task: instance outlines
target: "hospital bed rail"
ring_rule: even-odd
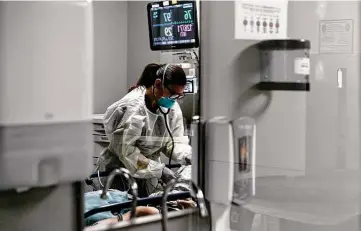
[[[127,202],[118,203],[104,206],[90,210],[83,215],[85,219],[95,214],[103,212],[109,212],[116,213],[124,209],[131,208],[132,206],[132,201],[125,201]],[[161,205],[163,196],[161,195],[159,196],[150,197],[142,198],[138,198],[137,201],[137,206],[138,206]],[[177,193],[168,194],[167,201],[169,201],[184,199],[190,198],[192,197],[190,192],[181,192]]]
[[[85,184],[89,187],[90,185],[91,189],[90,188],[86,191],[94,191],[101,190],[104,186],[102,182],[101,178],[103,179],[107,177],[108,177],[111,172],[112,171],[97,171],[93,173],[86,179],[85,180]],[[173,164],[169,165],[164,165],[167,167],[171,169],[177,169],[181,167],[183,165],[179,164]],[[94,181],[94,179],[97,179],[97,181]]]

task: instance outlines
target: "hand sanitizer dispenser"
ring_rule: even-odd
[[[212,119],[206,123],[205,133],[206,153],[206,175],[207,173],[205,188],[205,193],[208,200],[214,203],[221,204],[230,204],[232,200],[233,184],[234,174],[233,170],[234,166],[234,161],[233,138],[232,127],[229,120],[224,117],[218,117],[213,119]]]
[[[217,117],[207,122],[206,127],[206,146],[207,168],[206,172],[207,176],[206,183],[206,197],[212,202],[220,204],[227,205],[232,202],[240,205],[246,202],[255,194],[255,178],[256,170],[255,166],[256,160],[256,129],[255,122],[252,118],[244,117],[231,121],[223,117]]]
[[[234,158],[235,162],[234,173],[233,196],[232,201],[237,204],[241,205],[248,202],[256,193],[255,181],[256,179],[256,129],[255,120],[251,118],[247,117],[243,117],[232,121],[233,136],[234,146]]]

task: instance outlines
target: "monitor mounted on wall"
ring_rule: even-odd
[[[147,6],[149,33],[150,46],[151,50],[164,50],[185,49],[198,48],[199,45],[198,27],[196,1],[163,1],[161,2],[151,2]]]

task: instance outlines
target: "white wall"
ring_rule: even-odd
[[[128,75],[127,80],[128,85],[132,85],[136,83],[140,76],[145,66],[150,63],[153,62],[159,63],[160,59],[160,52],[152,51],[150,49],[149,41],[147,11],[146,7],[148,2],[146,1],[128,1],[128,49],[127,62]]]
[[[139,78],[145,66],[152,62],[159,63],[160,59],[160,52],[150,51],[149,42],[146,5],[148,1],[117,1],[113,2],[103,1],[94,2],[94,76],[95,80],[94,85],[94,113],[104,113],[107,107],[112,103],[124,96],[127,92],[129,86],[135,84]]]
[[[334,169],[360,170],[360,164],[359,142],[360,136],[360,100],[359,93],[360,83],[359,79],[360,73],[360,3],[356,1],[351,2],[321,1],[291,1],[289,5],[288,18],[288,36],[292,38],[303,38],[311,41],[311,73],[310,77],[311,91],[305,94],[296,92],[272,92],[272,101],[267,109],[257,121],[257,163],[260,169],[266,167],[281,167],[285,170],[304,170],[309,174],[322,174]],[[348,19],[353,20],[353,52],[343,54],[323,54],[319,52],[319,23],[323,20],[343,20]],[[229,113],[230,109],[235,104],[225,104],[219,107],[207,107],[211,114]],[[337,87],[337,71],[340,67],[345,69],[342,89]],[[240,90],[231,91],[231,100],[238,100],[237,96],[244,86],[231,83]],[[243,68],[242,73],[243,80],[252,73],[243,67],[239,59],[239,69]],[[243,46],[247,46],[247,41],[241,41],[235,46],[241,51]],[[216,80],[220,83],[229,84],[229,77]],[[222,39],[227,35],[232,35],[230,30],[222,33]],[[223,59],[228,58],[230,54],[222,56],[218,51],[214,51]],[[232,69],[218,69],[224,73]],[[222,46],[222,50],[228,49]],[[209,59],[217,59],[215,56]],[[210,85],[207,89],[213,89]],[[206,57],[215,55],[205,55]],[[215,41],[223,41],[219,39]]]
[[[316,174],[333,169],[345,169],[360,170],[360,155],[359,151],[360,131],[359,123],[360,119],[360,99],[359,95],[360,83],[360,21],[360,2],[356,1],[351,2],[331,1],[313,1],[307,2],[295,1],[290,4],[289,11],[289,22],[290,36],[295,37],[302,37],[311,41],[311,73],[310,77],[311,85],[311,90],[307,95],[307,120],[306,165],[307,173]],[[319,23],[323,20],[343,20],[348,19],[353,20],[353,50],[351,53],[338,54],[325,54],[319,52]],[[337,70],[344,67],[345,71],[343,82],[343,88],[337,88]],[[307,13],[308,17],[302,17]]]
[[[93,2],[94,6],[94,113],[104,113],[107,107],[124,96],[127,92],[127,64],[128,38],[127,34],[128,18],[128,2],[124,1],[116,1],[112,2],[101,1],[97,2]]]

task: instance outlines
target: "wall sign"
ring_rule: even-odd
[[[349,20],[326,20],[320,21],[319,34],[319,53],[353,53],[353,20]]]
[[[271,1],[263,0],[235,0],[235,39],[247,39],[251,40],[274,39],[282,39],[287,38],[287,17],[288,1],[286,0]]]

